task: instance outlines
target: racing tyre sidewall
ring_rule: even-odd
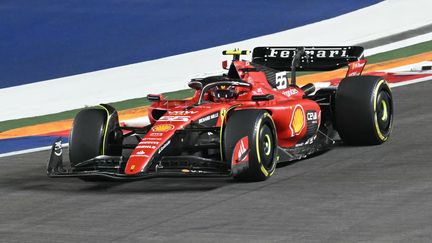
[[[101,105],[100,108],[91,108],[80,111],[76,116],[70,133],[69,146],[69,158],[72,167],[78,163],[91,159],[100,155],[105,155],[120,156],[122,152],[121,146],[123,141],[123,137],[119,128],[118,115],[114,108],[107,105]]]
[[[372,76],[359,76],[346,78],[341,81],[336,93],[336,102],[335,106],[336,126],[339,134],[344,143],[350,145],[376,145],[381,144],[387,141],[391,133],[393,124],[393,104],[391,91],[386,81],[380,77]]]
[[[234,148],[239,140],[247,136],[249,145],[248,162],[248,168],[240,173],[232,175],[236,179],[247,181],[260,181],[265,180],[271,176],[275,172],[277,160],[277,138],[275,125],[271,116],[266,110],[240,110],[233,112],[227,122],[224,139],[224,148],[227,162],[229,167],[231,167]]]

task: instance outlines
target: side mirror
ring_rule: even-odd
[[[267,94],[265,95],[253,95],[252,98],[253,101],[267,101],[275,99],[273,98],[275,97],[271,94]]]
[[[228,70],[228,61],[226,60],[225,59],[222,63],[222,68],[226,70]]]
[[[152,102],[158,102],[164,99],[163,95],[161,94],[148,94],[147,97],[148,100]]]

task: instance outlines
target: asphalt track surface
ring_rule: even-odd
[[[391,139],[383,146],[361,147],[350,147],[342,146],[321,155],[278,168],[274,176],[265,182],[255,183],[236,183],[226,178],[198,179],[161,178],[128,183],[89,183],[74,179],[48,179],[44,173],[47,151],[0,159],[0,242],[174,242],[295,242],[312,241],[335,242],[370,241],[389,242],[432,242],[432,148],[431,136],[432,126],[432,103],[430,99],[432,91],[432,81],[394,88],[395,112],[395,123]]]

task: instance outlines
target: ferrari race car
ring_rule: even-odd
[[[86,180],[97,180],[105,178],[129,180],[160,176],[230,176],[239,180],[260,181],[269,178],[275,171],[277,163],[298,160],[329,149],[338,141],[351,145],[378,145],[387,141],[392,130],[393,114],[392,93],[386,81],[378,76],[360,76],[366,62],[363,55],[363,48],[358,46],[342,46],[338,47],[257,47],[252,51],[252,61],[239,60],[241,55],[250,54],[246,51],[224,51],[223,54],[234,56],[229,67],[227,62],[222,63],[227,72],[222,75],[193,79],[189,82],[189,87],[195,90],[193,98],[184,100],[166,100],[163,95],[147,95],[148,100],[154,102],[148,109],[149,125],[138,127],[120,126],[117,111],[111,106],[103,104],[95,108],[87,108],[79,112],[75,117],[69,140],[69,163],[63,163],[61,140],[53,144],[47,170],[48,177],[76,177]],[[328,71],[348,66],[346,77],[342,79],[339,85],[318,89],[311,83],[300,87],[296,83],[296,71]]]

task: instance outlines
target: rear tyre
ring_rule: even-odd
[[[345,144],[354,145],[378,145],[388,140],[392,129],[393,119],[393,104],[391,91],[386,81],[380,77],[372,76],[360,76],[356,77],[349,77],[342,80],[336,92],[336,102],[335,106],[336,118],[336,127],[341,138]]]
[[[117,112],[111,107],[105,105],[100,108],[95,108],[85,109],[79,112],[75,117],[70,135],[69,146],[69,157],[72,167],[79,163],[93,158],[100,155],[114,155],[121,156],[121,147],[122,139],[119,133],[118,127],[119,127]]]
[[[225,158],[228,164],[228,166],[232,168],[235,159],[239,157],[235,148],[241,139],[247,137],[247,152],[248,166],[241,171],[237,171],[233,174],[233,178],[248,181],[262,181],[268,179],[275,171],[277,160],[277,143],[275,126],[271,116],[267,111],[261,110],[241,110],[232,112],[228,120],[224,133],[224,148]]]

